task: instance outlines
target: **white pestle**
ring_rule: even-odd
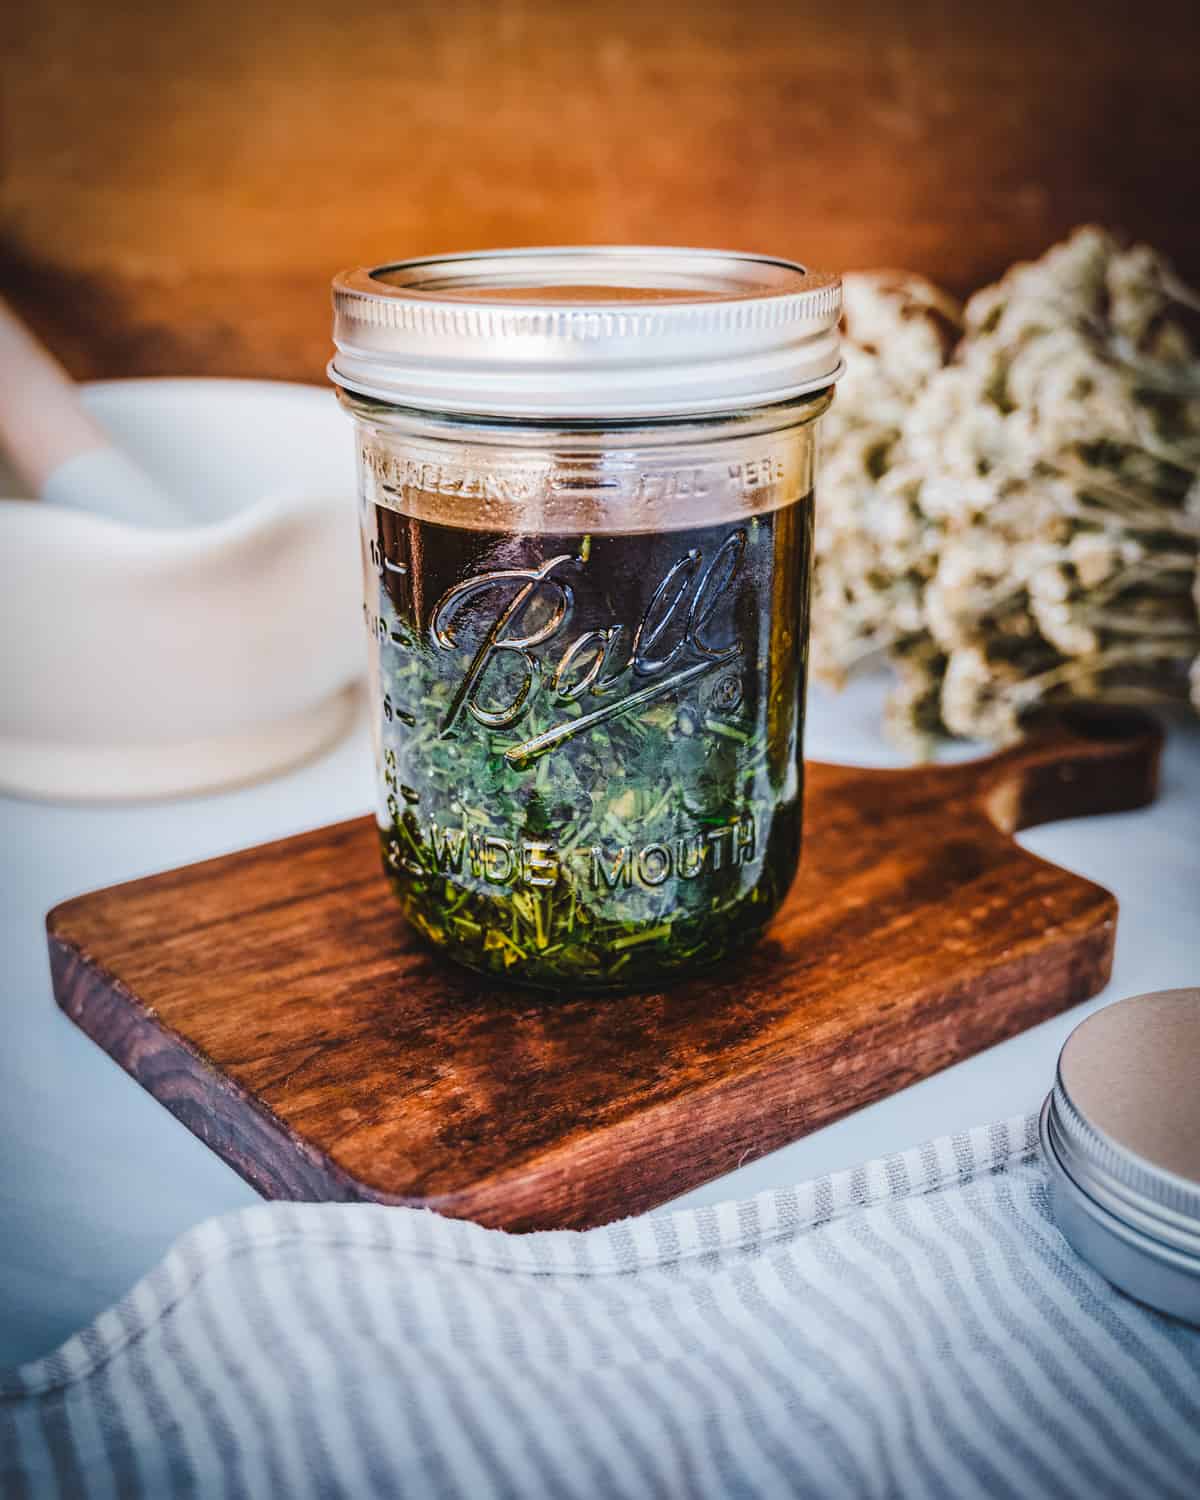
[[[81,405],[74,383],[53,355],[35,337],[0,298],[0,442],[33,494],[50,503],[146,527],[173,528],[189,524],[182,506],[113,443],[108,434]]]

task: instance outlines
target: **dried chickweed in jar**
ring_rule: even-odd
[[[681,251],[521,252],[389,269],[383,286],[430,287],[366,313],[373,287],[351,299],[333,369],[358,425],[365,580],[380,781],[380,835],[386,872],[410,922],[459,961],[508,980],[572,988],[644,987],[713,964],[753,940],[780,905],[800,854],[803,706],[812,546],[813,435],[836,368],[836,283],[775,263]],[[379,331],[367,318],[394,318],[432,365],[448,327],[467,345],[457,401],[482,411],[420,410],[380,387],[388,361],[363,355],[347,334]],[[725,356],[727,384],[763,384],[796,359],[800,331],[820,347],[807,353],[825,371],[767,403],[694,391],[670,408],[705,339],[719,350],[721,329],[733,347]],[[536,288],[512,287],[520,256],[539,258]],[[660,281],[650,314],[627,281]],[[570,277],[565,300],[547,297],[550,276]],[[542,343],[534,370],[519,359],[529,338]],[[504,296],[487,303],[488,278],[505,277]]]

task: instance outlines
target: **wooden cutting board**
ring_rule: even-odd
[[[598,999],[501,988],[438,959],[405,925],[382,878],[372,821],[356,820],[81,897],[51,911],[47,924],[55,993],[63,1009],[174,1114],[268,1198],[409,1203],[511,1229],[591,1225],[646,1209],[1038,1022],[1094,993],[1108,979],[1117,907],[1108,891],[1020,850],[1011,832],[1041,821],[1138,807],[1153,799],[1160,733],[1142,714],[1072,719],[988,760],[891,772],[809,763],[803,869],[779,917],[754,952],[722,971],[657,993]]]

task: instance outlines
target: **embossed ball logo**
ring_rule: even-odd
[[[532,568],[490,570],[457,583],[436,602],[429,626],[430,643],[441,653],[468,653],[471,658],[443,719],[441,733],[448,734],[465,713],[489,730],[508,730],[523,719],[534,699],[545,692],[564,704],[621,694],[577,717],[569,717],[503,752],[507,764],[520,769],[588,729],[632,711],[706,676],[727,684],[719,706],[725,710],[739,706],[743,692],[737,674],[720,670],[743,653],[738,640],[712,640],[709,633],[739,572],[747,544],[747,529],[739,528],[727,535],[706,566],[703,551],[694,547],[672,565],[658,583],[635,629],[627,620],[570,637],[569,625],[576,603],[577,575],[586,569],[588,552],[559,554]],[[502,703],[481,701],[489,672],[497,660],[514,670]],[[473,643],[458,638],[460,622],[475,623],[482,616],[488,627]]]

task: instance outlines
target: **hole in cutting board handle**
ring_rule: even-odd
[[[1023,723],[1028,733],[1035,734],[1040,730],[1061,735],[1065,733],[1080,739],[1101,742],[1119,742],[1142,738],[1161,739],[1161,728],[1153,716],[1135,707],[1084,703],[1083,702],[1029,716]]]

